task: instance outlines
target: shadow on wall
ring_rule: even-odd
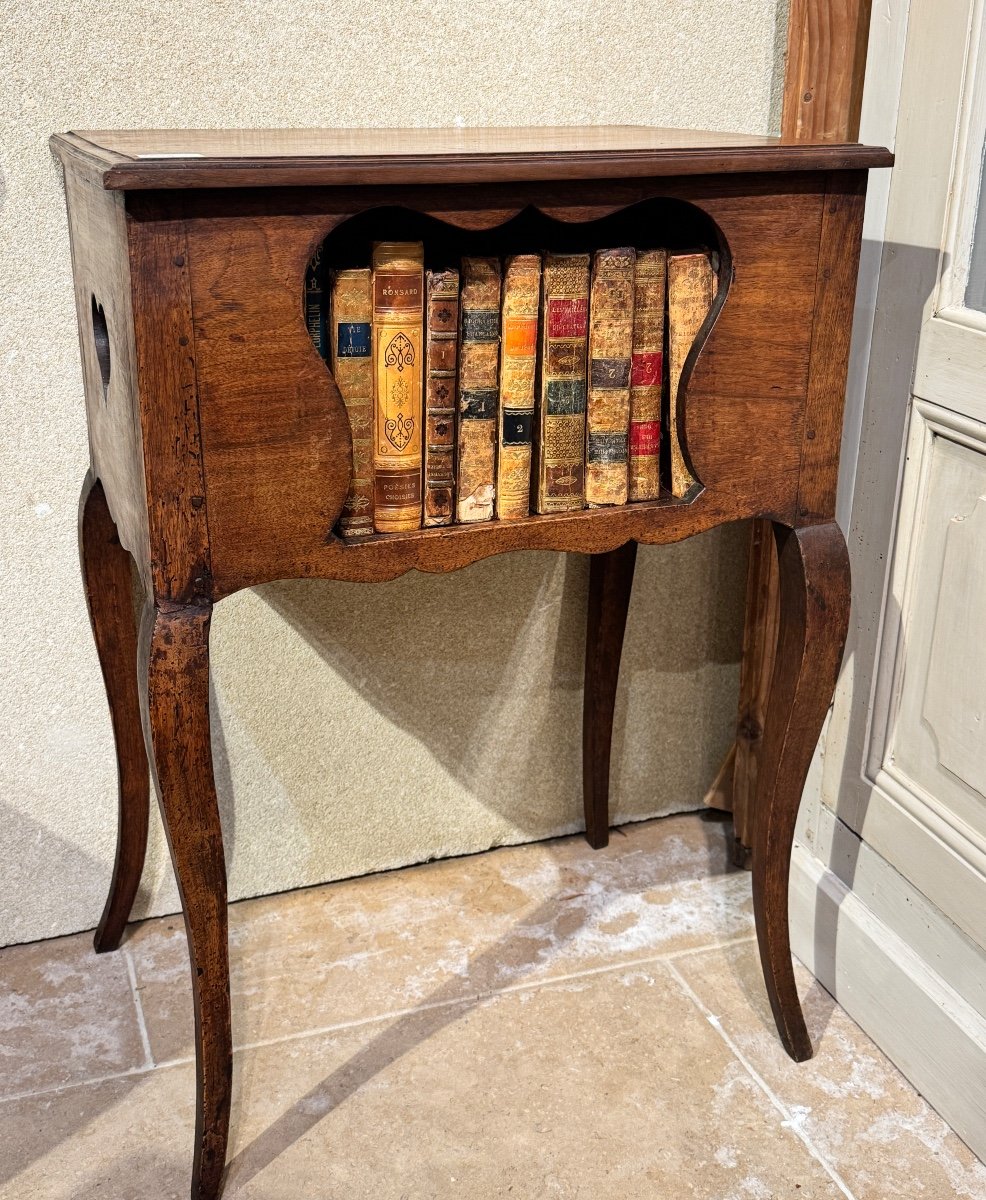
[[[497,778],[526,769],[562,770],[569,740],[566,728],[553,728],[551,705],[536,702],[550,692],[567,708],[567,697],[581,692],[581,663],[573,652],[585,605],[585,572],[580,562],[524,554],[509,556],[499,563],[482,563],[445,577],[411,574],[389,584],[326,584],[289,581],[264,586],[257,591],[319,655],[324,662],[389,722],[425,745],[438,763],[473,794],[487,800],[495,795]],[[521,730],[508,713],[519,683],[523,685],[528,718]],[[546,609],[557,611],[557,640],[547,645],[542,637]],[[531,661],[537,662],[538,677],[532,677]]]
[[[575,832],[583,828],[581,769],[582,692],[588,561],[583,555],[525,552],[490,559],[449,575],[410,574],[377,585],[324,581],[281,581],[242,593],[217,606],[212,638],[211,716],[214,767],[232,899],[257,895],[483,849]],[[640,547],[615,713],[611,805],[612,824],[701,807],[735,729],[748,532],[737,524],[667,547]],[[153,797],[149,851],[132,917],[177,910],[179,902]],[[78,878],[71,892],[94,897],[88,925],[98,918],[111,876],[108,861],[98,878]],[[108,817],[104,832],[109,839],[116,823]]]
[[[0,880],[0,913],[5,917],[29,896],[36,907],[38,932],[31,939],[0,937],[0,945],[65,935],[64,912],[57,903],[59,895],[96,898],[94,908],[79,915],[78,929],[94,929],[110,887],[117,832],[115,804],[106,822],[94,810],[89,828],[91,843],[60,838],[53,829],[50,820],[37,820],[12,805],[0,802],[0,826],[3,830],[4,843],[10,850]],[[213,760],[225,846],[229,856],[236,839],[236,810],[224,729],[216,702],[210,690]],[[135,899],[132,920],[144,919],[165,875],[173,885],[172,867],[165,851],[156,858],[151,849]],[[150,791],[150,846],[164,838],[153,785]],[[39,883],[46,880],[58,880],[58,892]],[[48,902],[51,896],[57,901],[54,909]]]
[[[855,887],[873,793],[873,779],[886,753],[890,670],[908,662],[910,640],[895,589],[888,584],[896,553],[894,540],[908,523],[898,524],[903,474],[919,468],[904,452],[911,419],[915,358],[930,299],[951,266],[951,256],[935,247],[863,240],[861,281],[879,274],[874,323],[863,375],[849,372],[865,390],[859,426],[847,420],[842,457],[846,461],[858,428],[858,459],[854,453],[855,483],[847,542],[853,579],[852,606],[846,647],[835,703],[835,718],[827,734],[826,762],[821,781],[821,802],[832,810],[836,819],[825,863],[847,889],[819,888],[814,895],[812,969],[817,977],[837,998],[852,991],[853,981],[840,957],[841,906]],[[903,686],[920,683],[919,664],[909,663]],[[941,562],[931,565],[932,578],[940,578]],[[853,339],[864,344],[857,327]]]
[[[110,886],[110,871],[98,851],[94,854],[76,842],[59,837],[45,820],[37,820],[10,804],[0,803],[0,826],[3,830],[4,845],[15,851],[6,859],[0,885],[0,913],[4,913],[28,896],[40,912],[38,938],[58,936],[63,933],[59,920],[46,905],[47,892],[39,885],[39,881],[58,880],[59,886],[72,895],[104,897]],[[115,841],[115,825],[104,832],[111,846]]]
[[[378,585],[288,581],[263,586],[255,591],[317,655],[387,722],[422,746],[443,771],[481,804],[507,818],[522,836],[544,837],[581,828],[581,703],[588,562],[584,556],[524,552],[486,561],[446,576],[408,575],[391,583]],[[613,814],[626,819],[699,806],[732,736],[741,645],[746,525],[717,530],[679,546],[641,548],[627,632],[614,733]],[[422,781],[397,760],[391,765],[395,788],[411,802]],[[394,746],[407,741],[397,732]],[[303,693],[292,698],[303,707]]]

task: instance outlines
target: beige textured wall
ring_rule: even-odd
[[[605,0],[579,8],[565,0],[436,6],[428,0],[254,1],[65,0],[3,6],[0,378],[2,382],[0,637],[0,944],[94,926],[101,908],[113,855],[116,790],[108,718],[82,598],[76,554],[76,504],[88,454],[60,172],[45,146],[49,132],[75,127],[641,123],[765,131],[776,125],[786,0]],[[239,595],[219,606],[214,623],[215,747],[234,897],[577,829],[580,818],[580,702],[586,563],[546,554],[519,554],[442,578],[412,576],[383,586],[283,583]],[[619,703],[613,806],[622,821],[697,805],[728,741],[735,703],[744,548],[742,530],[733,528],[679,547],[641,552]],[[138,914],[174,910],[177,897],[156,817]],[[402,666],[388,667],[378,629],[402,629]]]

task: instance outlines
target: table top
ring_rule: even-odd
[[[59,157],[99,176],[103,187],[112,190],[441,182],[658,176],[774,171],[839,170],[891,166],[894,157],[885,149],[854,144],[785,143],[776,137],[638,126],[558,126],[525,128],[134,130],[73,131],[51,137],[52,148]]]

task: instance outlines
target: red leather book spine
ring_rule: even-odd
[[[538,435],[536,449],[538,458],[536,511],[541,514],[584,508],[585,494],[585,427],[587,349],[590,255],[549,255],[545,257],[543,291]]]
[[[663,249],[638,252],[636,271],[632,358],[630,386],[630,427],[628,465],[628,497],[631,502],[657,499],[660,494],[659,461],[662,398],[663,394],[667,264],[667,253]]]

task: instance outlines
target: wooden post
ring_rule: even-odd
[[[784,88],[781,133],[785,141],[848,142],[858,140],[871,0],[791,0]],[[713,806],[731,808],[734,816],[734,862],[748,866],[752,836],[752,807],[757,785],[763,724],[772,674],[778,627],[778,574],[775,545],[770,523],[757,521],[752,529],[736,741],[705,801]],[[732,763],[731,787],[729,776],[730,759]]]
[[[783,139],[814,142],[829,141],[844,142],[857,140],[858,136],[870,16],[871,0],[791,0],[781,130]]]

